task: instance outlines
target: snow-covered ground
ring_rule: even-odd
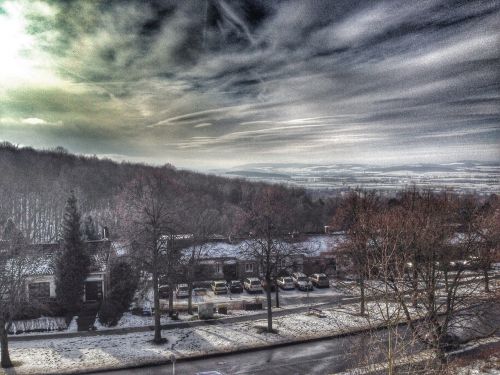
[[[472,361],[472,363],[466,364],[459,366],[453,367],[453,372],[457,375],[500,375],[500,353],[497,354],[485,359],[480,359]]]
[[[25,341],[13,341],[10,345],[12,359],[19,364],[15,369],[17,375],[26,374],[62,373],[83,370],[95,370],[101,368],[116,368],[133,365],[152,363],[167,360],[172,353],[181,358],[216,352],[225,352],[282,342],[321,337],[364,327],[368,324],[367,318],[356,316],[358,305],[349,305],[339,309],[327,309],[323,318],[303,313],[297,313],[275,318],[274,325],[279,334],[259,333],[266,325],[266,319],[220,325],[211,325],[163,331],[163,336],[168,338],[169,343],[159,346],[151,344],[152,332],[144,332],[119,335],[78,337],[53,340],[46,339]],[[375,309],[371,318],[377,320]],[[374,305],[368,304],[369,312]]]

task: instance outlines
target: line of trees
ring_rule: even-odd
[[[441,363],[446,361],[446,349],[454,342],[459,340],[455,332],[462,332],[488,326],[488,313],[498,297],[490,292],[488,272],[495,253],[499,249],[500,215],[498,200],[456,195],[445,192],[420,191],[414,188],[401,192],[397,198],[388,200],[373,192],[360,191],[352,192],[344,201],[333,221],[346,230],[346,239],[342,251],[354,274],[361,294],[360,314],[366,315],[367,293],[371,296],[372,303],[377,305],[376,311],[385,312],[385,325],[397,324],[402,321],[406,322],[417,340],[434,350]],[[498,327],[491,326],[488,333],[492,334]],[[398,322],[393,321],[394,315],[398,315]]]
[[[120,199],[119,216],[123,226],[122,240],[128,242],[132,260],[152,281],[155,329],[154,342],[161,343],[166,340],[161,336],[160,311],[160,285],[162,280],[166,281],[169,292],[169,313],[173,308],[173,289],[181,274],[183,281],[187,281],[189,289],[188,312],[192,314],[192,296],[193,282],[202,259],[208,255],[207,244],[211,236],[223,227],[225,218],[219,210],[213,209],[208,195],[201,201],[193,202],[194,196],[183,196],[178,192],[182,189],[176,182],[164,174],[161,168],[150,173],[144,174],[129,183]],[[231,223],[234,231],[248,238],[242,250],[242,255],[257,259],[266,284],[266,292],[268,311],[268,331],[273,333],[272,318],[271,285],[276,282],[281,260],[296,253],[292,236],[295,220],[293,213],[293,205],[285,188],[280,186],[264,186],[249,204],[247,210],[240,210]]]

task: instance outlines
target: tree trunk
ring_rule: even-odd
[[[489,283],[489,279],[488,268],[485,267],[483,270],[484,276],[484,290],[487,294],[488,293],[490,292]]]
[[[447,358],[445,353],[443,349],[439,347],[436,350],[436,357],[439,362],[439,370],[442,370],[447,363]]]
[[[158,344],[162,342],[161,331],[161,316],[159,296],[159,287],[158,274],[155,266],[153,270],[153,286],[154,308],[154,342]]]
[[[363,315],[365,314],[365,288],[364,277],[360,277],[360,314]]]
[[[188,309],[187,307],[188,313],[189,315],[193,315],[192,304],[193,285],[193,282],[190,281],[188,284]]]
[[[418,281],[418,275],[416,267],[416,263],[414,260],[412,275],[412,287],[413,291],[412,296],[412,306],[415,308],[419,307],[418,306],[418,286],[419,288]]]
[[[7,331],[5,326],[5,322],[2,318],[0,321],[0,334],[1,356],[1,367],[4,368],[8,368],[13,367],[13,365],[10,358],[8,347],[8,340]]]
[[[271,286],[270,282],[271,282],[270,278],[266,278],[266,282],[267,284],[265,290],[266,288],[267,306],[267,331],[269,332],[273,332],[272,321],[272,309],[271,290]]]
[[[276,308],[279,308],[280,307],[279,296],[279,288],[278,288],[276,280],[275,281],[276,288],[275,292],[276,306]]]
[[[174,311],[173,304],[173,296],[174,292],[173,289],[173,284],[170,280],[169,282],[169,305],[168,303],[169,316],[172,316]]]

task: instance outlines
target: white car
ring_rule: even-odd
[[[178,284],[176,290],[176,294],[177,298],[189,297],[189,288],[187,284]]]
[[[325,274],[321,273],[316,273],[312,275],[309,278],[314,287],[321,288],[329,288],[329,280],[327,276]]]
[[[309,291],[313,290],[313,286],[311,282],[305,274],[300,272],[296,272],[292,274],[292,278],[295,286],[298,289],[302,291]]]
[[[263,290],[262,287],[261,282],[258,278],[252,277],[244,279],[244,287],[246,291],[250,293],[255,292],[259,292],[260,294]]]
[[[228,289],[227,284],[225,281],[212,281],[211,286],[211,288],[214,294],[226,294],[228,293]]]
[[[290,290],[295,289],[294,283],[292,278],[290,277],[279,277],[277,280],[277,284],[281,289],[286,290]]]

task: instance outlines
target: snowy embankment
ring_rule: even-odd
[[[106,368],[117,368],[166,362],[172,353],[177,357],[194,357],[214,353],[227,352],[288,342],[304,340],[335,335],[365,328],[377,321],[377,307],[369,303],[368,309],[371,313],[369,319],[355,315],[358,305],[350,305],[339,308],[325,310],[322,318],[304,313],[297,313],[274,318],[274,327],[278,330],[278,334],[262,333],[266,325],[266,320],[260,320],[236,323],[216,324],[180,329],[163,330],[163,336],[168,338],[168,344],[157,346],[151,343],[152,332],[144,332],[119,335],[92,336],[49,340],[13,341],[10,346],[12,359],[19,365],[15,368],[16,374],[66,373],[84,371],[89,371]]]

